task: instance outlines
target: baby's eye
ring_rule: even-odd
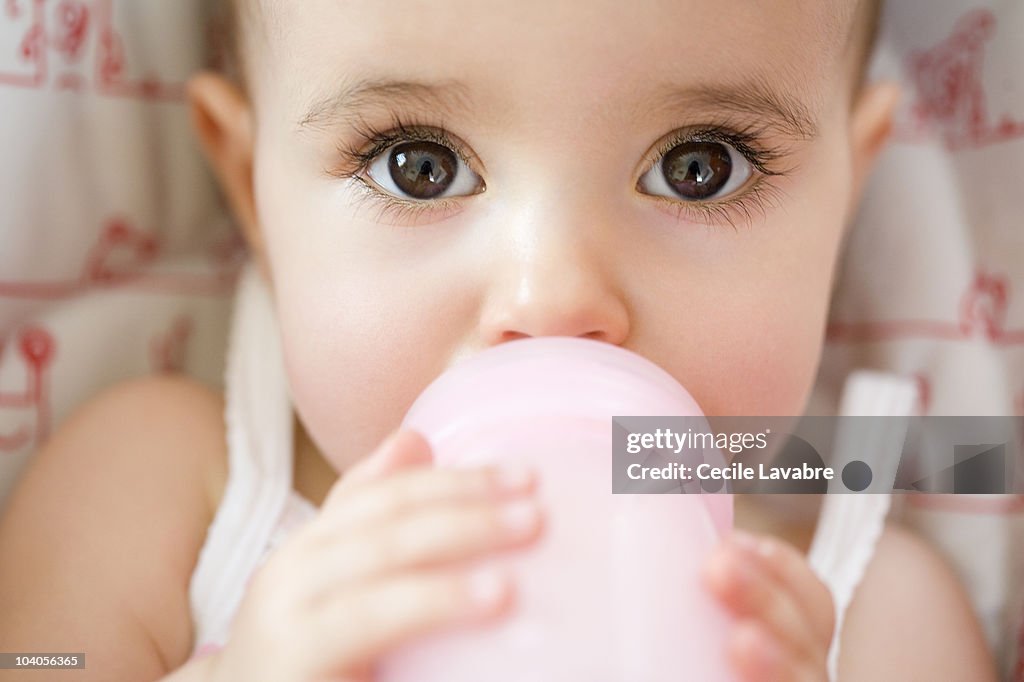
[[[409,141],[396,144],[385,150],[373,160],[367,170],[367,174],[383,190],[400,198],[416,200],[426,200],[457,196],[466,196],[478,193],[483,189],[483,180],[470,170],[461,157],[451,149],[443,145],[428,141]]]
[[[723,198],[741,189],[751,176],[753,171],[751,164],[744,156],[729,144],[713,141],[688,141],[677,145],[666,153],[659,162],[639,180],[639,189],[649,194],[695,202]]]

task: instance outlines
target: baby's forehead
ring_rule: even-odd
[[[698,33],[702,22],[710,17],[717,17],[725,24],[733,24],[737,35],[752,28],[767,31],[781,23],[790,26],[792,30],[773,34],[777,42],[811,42],[841,50],[854,28],[858,8],[869,13],[880,4],[880,0],[785,0],[778,2],[747,0],[638,0],[628,3],[612,0],[520,0],[514,3],[495,0],[448,0],[442,3],[416,0],[220,0],[242,13],[277,27],[288,26],[289,19],[299,16],[344,16],[346,20],[339,30],[359,30],[360,19],[385,17],[396,26],[421,25],[424,19],[453,18],[464,27],[472,30],[478,20],[486,16],[515,15],[541,23],[562,23],[566,18],[598,29],[603,18],[609,23],[624,15],[648,18],[659,23],[666,22],[676,30],[681,44],[701,42],[703,38],[722,38],[726,36],[703,36]],[[506,25],[508,31],[528,38],[530,25]],[[798,30],[806,27],[815,29],[807,32]],[[769,20],[764,24],[756,18]]]
[[[338,83],[370,81],[460,81],[471,95],[481,90],[504,90],[507,98],[521,100],[526,92],[540,98],[563,91],[565,95],[619,96],[631,91],[650,93],[674,83],[701,89],[720,82],[738,87],[761,82],[763,92],[805,90],[804,102],[809,109],[826,97],[822,89],[848,73],[838,67],[848,46],[858,0],[789,0],[785,2],[742,0],[642,0],[626,3],[616,0],[518,0],[512,3],[487,0],[447,0],[438,3],[415,0],[238,0],[256,11],[266,39],[249,43],[264,55],[253,55],[279,78],[301,73],[308,86],[307,98],[323,99],[330,91],[339,91]],[[516,106],[517,102],[504,101],[496,106]]]

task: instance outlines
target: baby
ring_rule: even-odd
[[[150,378],[114,387],[79,410],[37,455],[0,524],[0,641],[8,651],[86,651],[87,667],[74,680],[372,680],[375,661],[405,642],[457,623],[499,618],[515,604],[515,581],[497,572],[465,572],[466,561],[494,551],[528,547],[543,531],[544,517],[529,470],[434,471],[424,438],[396,428],[416,396],[447,367],[484,348],[527,336],[580,336],[626,347],[659,364],[685,385],[708,415],[796,415],[802,413],[817,370],[837,257],[866,174],[886,139],[897,94],[892,86],[862,82],[878,9],[869,0],[703,1],[236,0],[230,72],[198,75],[189,86],[195,126],[250,246],[255,266],[274,302],[281,354],[297,428],[289,459],[295,495],[312,503],[310,518],[292,530],[253,575],[223,647],[199,656],[190,586],[211,526],[237,473],[227,466],[234,447],[222,397],[186,379]],[[891,527],[885,531],[843,621],[840,680],[992,680],[992,668],[971,610],[949,571],[919,542]],[[737,619],[728,654],[741,680],[823,681],[835,619],[832,595],[805,559],[813,528],[788,527],[737,498],[741,527],[707,562],[707,587]]]

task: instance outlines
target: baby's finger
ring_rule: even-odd
[[[483,503],[436,506],[386,523],[368,527],[338,538],[323,548],[315,558],[316,572],[309,576],[312,586],[329,591],[341,583],[363,581],[376,578],[388,573],[425,568],[477,557],[484,553],[504,550],[525,544],[538,536],[542,525],[541,511],[534,500],[512,500],[504,504]]]
[[[320,520],[310,532],[325,542],[336,542],[338,534],[346,530],[380,524],[416,509],[444,502],[452,503],[491,500],[527,494],[533,490],[534,476],[529,470],[517,468],[499,468],[489,467],[469,469],[421,469],[400,474],[371,485],[361,485],[338,495],[330,507],[324,506]]]
[[[773,635],[762,625],[749,619],[738,624],[729,647],[729,657],[734,669],[744,682],[824,682],[827,678],[827,671],[819,665],[815,666],[797,657],[780,646]]]
[[[445,626],[494,617],[506,608],[512,597],[511,583],[504,574],[490,568],[482,568],[472,572],[409,573],[350,589],[337,590],[331,597],[322,601],[309,620],[305,654],[312,660],[319,660],[320,667],[340,674],[373,660],[409,639]]]
[[[382,478],[400,470],[432,464],[433,457],[430,445],[423,436],[413,430],[399,430],[387,437],[376,450],[364,460],[358,463],[333,486],[324,503],[325,507],[331,504],[337,496],[359,485]]]
[[[830,644],[835,623],[834,604],[831,592],[811,568],[805,556],[789,543],[769,536],[756,536],[736,530],[731,537],[733,541],[767,567],[780,584],[793,595],[796,603],[810,620],[812,630],[826,647]]]
[[[713,592],[727,608],[738,616],[755,620],[761,624],[778,639],[782,647],[806,659],[823,661],[827,651],[827,646],[822,645],[818,635],[812,631],[812,624],[796,603],[792,594],[779,583],[767,568],[734,544],[727,544],[716,549],[707,563],[705,576]]]

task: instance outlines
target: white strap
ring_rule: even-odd
[[[290,394],[283,364],[281,345],[271,296],[254,265],[250,263],[242,274],[238,287],[227,358],[225,419],[226,423],[229,471],[223,498],[208,533],[190,584],[190,595],[197,645],[224,638],[244,593],[247,580],[254,570],[281,515],[292,484],[292,463],[289,456],[292,446],[292,418]]]
[[[823,507],[809,554],[809,564],[831,591],[835,608],[835,627],[828,655],[829,680],[837,680],[839,646],[845,614],[855,591],[861,581],[882,533],[891,502],[891,493],[859,494],[833,492],[825,496]],[[847,380],[839,412],[843,416],[907,416],[916,409],[917,387],[908,380],[892,375],[873,372],[857,372]],[[890,490],[906,430],[906,423],[898,420],[880,420],[873,431],[860,424],[837,434],[835,460],[840,470],[843,463],[856,459],[868,462],[877,480],[886,481]]]

